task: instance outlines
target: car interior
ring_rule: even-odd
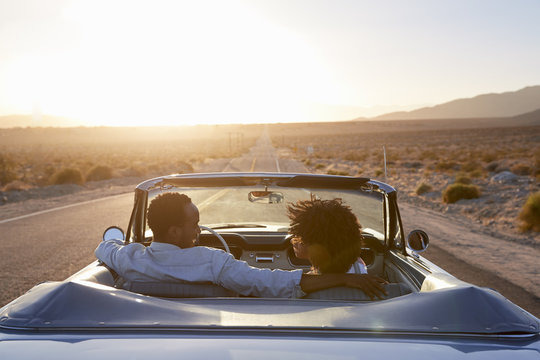
[[[309,261],[296,257],[290,242],[290,236],[286,233],[240,232],[222,232],[219,234],[226,242],[231,253],[236,259],[245,261],[252,267],[288,270],[301,269],[305,272],[309,271],[311,267]],[[129,282],[119,276],[114,271],[103,264],[84,273],[73,275],[78,280],[89,281],[145,295],[167,298],[228,297],[237,297],[242,296],[220,286],[209,283],[191,283],[178,281],[173,283],[161,282]],[[369,274],[377,275],[390,282],[385,287],[388,294],[382,299],[387,299],[403,295],[420,290],[418,286],[396,263],[392,261],[378,241],[369,234],[364,233],[365,242],[368,246],[362,249],[362,257],[367,267]],[[318,291],[307,295],[305,299],[359,301],[371,301],[380,299],[371,299],[360,290],[342,287]],[[224,250],[224,244],[213,234],[203,230],[200,236],[198,245],[218,248]]]
[[[250,266],[260,268],[290,270],[300,269],[308,273],[311,269],[310,261],[296,257],[288,233],[287,218],[283,218],[286,203],[296,196],[327,197],[344,196],[349,203],[356,203],[362,216],[361,223],[368,226],[363,233],[364,243],[361,255],[369,274],[378,276],[390,282],[385,286],[388,294],[385,299],[420,291],[422,283],[428,272],[411,273],[411,269],[418,268],[409,266],[411,261],[421,265],[421,260],[417,257],[407,256],[403,244],[399,244],[400,248],[389,250],[385,244],[383,232],[392,232],[391,228],[399,229],[400,224],[396,222],[385,225],[381,219],[395,209],[385,208],[382,194],[374,191],[375,186],[367,186],[366,179],[353,179],[352,186],[357,187],[359,182],[368,189],[364,192],[343,190],[336,192],[330,187],[326,190],[328,179],[316,180],[321,189],[311,190],[303,188],[305,181],[316,181],[298,176],[294,178],[299,184],[292,183],[288,179],[288,185],[300,187],[284,188],[271,191],[267,185],[257,191],[257,187],[207,188],[208,183],[196,183],[203,186],[189,194],[199,206],[202,215],[211,214],[213,221],[200,221],[212,227],[201,226],[202,231],[196,245],[217,248],[231,253],[236,259],[244,261]],[[112,270],[101,264],[100,271],[89,273],[89,281],[98,280],[102,284],[144,295],[171,298],[222,297],[237,297],[241,295],[210,283],[190,283],[179,281],[172,283],[152,283],[127,281],[119,276]],[[127,235],[131,241],[137,241],[149,245],[152,240],[152,234],[146,223],[146,208],[151,199],[162,191],[177,191],[184,193],[192,189],[179,189],[164,184],[152,183],[150,192],[144,191],[136,192],[136,201]],[[305,299],[371,301],[361,290],[340,287],[307,294]],[[231,210],[231,202],[226,202],[225,196],[230,196],[232,202],[236,201],[235,206],[249,210],[242,213],[228,214],[222,210],[224,206]],[[420,237],[415,235],[414,240],[425,240],[410,243],[421,243],[417,250],[409,247],[412,252],[426,250],[428,238],[424,232]],[[266,220],[242,223],[238,218],[244,216],[251,218],[250,210],[261,212],[258,216]],[[125,238],[123,231],[116,227],[112,227],[106,231],[110,238]],[[398,239],[396,243],[401,243],[401,231],[395,229],[392,237]],[[198,200],[198,192],[204,194]],[[239,194],[237,198],[231,198],[235,194]],[[101,276],[101,272],[110,274]],[[229,216],[232,220],[223,218]]]

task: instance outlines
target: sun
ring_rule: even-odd
[[[58,51],[49,51],[19,59],[11,68],[14,102],[28,107],[37,104],[43,113],[64,116],[79,120],[88,125],[135,126],[210,123],[241,123],[303,121],[313,120],[314,111],[309,109],[314,102],[328,100],[338,92],[327,67],[309,44],[296,34],[266,21],[240,2],[212,2],[211,12],[206,5],[196,2],[165,2],[150,8],[142,3],[114,1],[106,12],[89,2],[73,2],[64,12],[65,20],[76,29],[77,42],[72,47]]]

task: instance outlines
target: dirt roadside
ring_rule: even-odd
[[[472,283],[479,286],[491,288],[496,290],[508,299],[537,317],[540,317],[540,298],[509,281],[493,273],[472,265],[435,245],[431,245],[424,255],[426,258],[455,276],[464,281]]]

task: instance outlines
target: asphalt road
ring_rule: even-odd
[[[118,225],[126,229],[133,201],[133,193],[128,193],[22,218],[0,223],[0,287],[2,291],[0,295],[0,306],[19,296],[39,282],[63,280],[96,259],[93,252],[101,239],[103,231],[110,225]],[[496,289],[509,299],[537,316],[540,316],[540,299],[522,288],[490,272],[457,258],[444,249],[435,244],[424,254],[427,258],[459,278],[466,281]],[[279,159],[278,155],[267,137],[263,136],[249,153],[229,161],[216,161],[197,171],[203,172],[218,171],[246,171],[259,172],[268,171],[291,172],[307,172],[302,163],[288,159]],[[404,219],[414,217],[414,211],[409,207],[404,207],[401,212]],[[411,228],[415,225],[409,224]]]

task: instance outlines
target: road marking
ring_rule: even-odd
[[[207,199],[197,205],[197,209],[198,208],[200,212],[217,200],[222,197],[232,189],[222,189],[222,190],[211,196]]]
[[[276,156],[275,160],[276,164],[276,168],[278,173],[281,172],[278,159]]]
[[[87,204],[101,201],[109,199],[112,199],[123,196],[132,192],[127,192],[129,193],[125,193],[101,198],[72,204],[44,210],[24,215],[4,220],[0,220],[0,224],[18,220],[51,212],[61,210],[68,208]]]
[[[233,157],[227,164],[222,171],[223,172],[227,172],[227,169],[231,167],[233,165],[231,165],[233,160],[235,159]]]
[[[250,172],[253,172],[257,158],[255,157],[254,157],[250,170]]]

